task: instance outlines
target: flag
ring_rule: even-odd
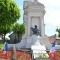
[[[55,57],[55,42],[51,43],[51,48],[49,54],[49,58],[52,59]]]
[[[50,37],[51,48],[49,54],[49,58],[53,59],[54,57],[55,49],[55,45],[56,35],[54,35]]]
[[[3,55],[6,60],[7,58],[7,56],[8,44],[6,41],[4,44],[4,48]]]
[[[52,45],[51,46],[50,53],[53,52],[55,52],[55,42],[54,42],[50,44]]]
[[[50,52],[55,52],[55,44],[56,38],[56,34],[54,35],[49,37],[49,40],[51,44],[51,47]]]

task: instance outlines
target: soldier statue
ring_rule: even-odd
[[[40,31],[37,27],[37,25],[35,25],[34,28],[32,26],[31,29],[32,30],[34,35],[39,35],[39,31]]]

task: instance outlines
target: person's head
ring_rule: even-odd
[[[35,25],[35,28],[37,28],[37,25]]]

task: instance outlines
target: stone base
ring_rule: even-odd
[[[33,35],[30,37],[24,37],[21,41],[20,43],[16,44],[14,44],[17,49],[24,48],[31,48],[31,46],[34,46],[32,45],[37,46],[45,46],[48,50],[50,47],[49,39],[48,38],[44,36],[45,37],[35,36],[37,35]],[[9,48],[12,47],[12,44],[9,44]]]

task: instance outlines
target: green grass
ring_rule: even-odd
[[[4,44],[0,44],[0,48],[2,48]]]

